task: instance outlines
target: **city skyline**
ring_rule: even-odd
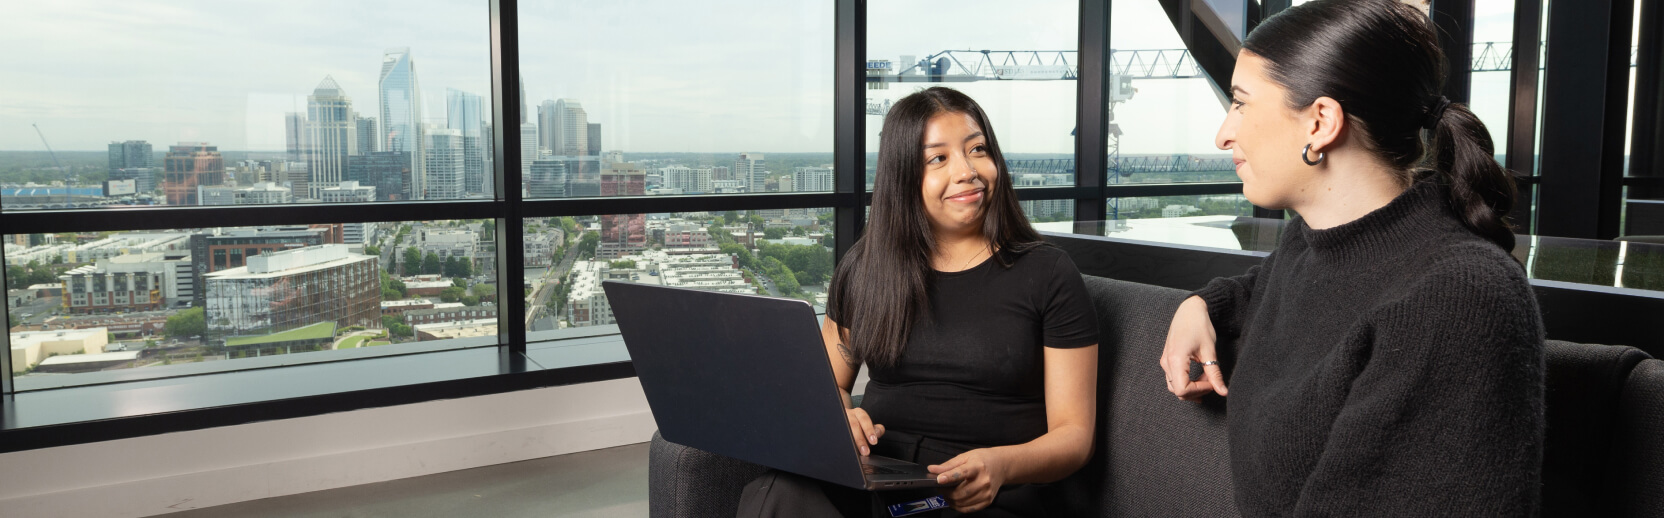
[[[285,149],[283,113],[305,111],[307,93],[320,77],[330,76],[359,101],[359,115],[377,119],[383,134],[389,125],[372,106],[378,90],[377,59],[389,48],[411,48],[423,80],[415,104],[420,123],[444,124],[447,88],[491,98],[486,6],[468,2],[435,0],[382,4],[288,8],[249,5],[85,2],[75,13],[76,25],[0,23],[0,42],[47,41],[39,53],[3,57],[16,79],[0,96],[0,150],[43,150],[29,123],[37,123],[58,150],[97,150],[113,141],[209,142],[225,150],[265,152]],[[663,16],[634,17],[630,6],[527,2],[521,6],[524,99],[530,112],[545,100],[582,99],[591,121],[606,127],[608,148],[674,152],[831,152],[832,64],[831,2],[781,5],[758,1],[749,9],[715,10],[671,4],[656,8]],[[1025,5],[1003,31],[963,31],[1011,5],[985,1],[984,8],[935,13],[940,28],[922,28],[908,21],[930,7],[922,2],[892,2],[869,6],[869,58],[891,60],[948,49],[1071,49],[1075,46],[1076,2],[1056,0]],[[1127,131],[1123,153],[1209,152],[1223,109],[1205,79],[1139,81],[1139,97],[1118,107],[1117,120]],[[1073,151],[1073,81],[955,83],[983,104],[1011,152],[1064,153]],[[1182,48],[1156,1],[1114,3],[1111,43],[1118,49]],[[1476,3],[1476,40],[1507,40],[1511,3],[1483,0]],[[1476,74],[1474,110],[1496,130],[1506,119],[1506,107],[1480,93],[1506,87],[1506,74]],[[57,4],[15,6],[14,20],[60,20],[69,17]],[[226,31],[246,19],[262,19],[271,27],[306,28],[242,34]],[[727,36],[722,28],[749,29],[779,45],[754,45],[752,39]],[[122,76],[123,82],[101,82],[62,64]],[[867,92],[875,101],[909,92],[915,85],[893,85],[890,91]],[[611,38],[619,33],[678,33],[678,38]],[[867,117],[869,150],[875,149],[878,117]],[[137,38],[143,32],[181,34],[170,41]],[[215,64],[212,75],[188,67],[190,61]],[[193,55],[193,60],[159,62],[166,55]],[[657,30],[690,25],[714,30],[682,31]],[[305,16],[327,8],[339,17]],[[81,42],[121,41],[122,46],[90,45]]]

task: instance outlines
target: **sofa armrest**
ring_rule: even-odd
[[[747,483],[766,472],[769,468],[667,441],[656,431],[651,440],[649,464],[649,510],[651,518],[665,518],[735,516],[742,490]]]

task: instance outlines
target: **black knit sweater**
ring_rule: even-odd
[[[1243,276],[1216,279],[1200,291],[1220,338],[1236,337],[1234,350],[1223,351],[1230,389],[1228,430],[1237,503],[1244,516],[1521,516],[1537,514],[1544,435],[1543,329],[1534,296],[1520,265],[1500,248],[1467,229],[1447,207],[1445,187],[1423,181],[1385,206],[1351,223],[1317,231],[1295,218],[1275,252]]]

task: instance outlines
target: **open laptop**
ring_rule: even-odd
[[[940,486],[923,465],[879,456],[861,456],[852,436],[813,308],[805,301],[612,281],[601,283],[662,436],[668,441],[853,488],[876,490]]]

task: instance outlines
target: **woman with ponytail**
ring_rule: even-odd
[[[1446,71],[1434,28],[1423,13],[1395,0],[1314,0],[1267,19],[1245,40],[1231,80],[1232,102],[1215,144],[1232,152],[1248,200],[1259,206],[1297,212],[1277,250],[1243,276],[1216,279],[1182,303],[1173,320],[1161,362],[1170,393],[1191,401],[1213,392],[1228,398],[1231,462],[1238,508],[1245,515],[1521,516],[1537,514],[1543,443],[1543,327],[1524,269],[1510,256],[1515,236],[1504,218],[1514,201],[1513,177],[1496,163],[1487,129],[1467,107],[1440,96]],[[1203,365],[1200,379],[1190,377],[1193,362]]]

